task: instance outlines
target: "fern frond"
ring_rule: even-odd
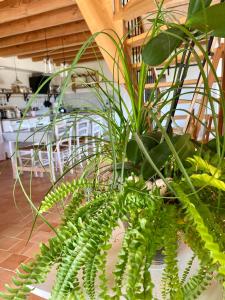
[[[221,170],[208,163],[207,161],[203,159],[199,156],[193,156],[193,158],[188,158],[187,161],[193,165],[196,169],[198,172],[198,170],[206,172],[210,174],[216,178],[219,178],[221,175]]]
[[[162,291],[162,295],[166,300],[169,296],[170,299],[182,299],[183,297],[181,289],[181,285],[179,279],[178,269],[177,262],[177,256],[178,242],[177,233],[178,229],[177,220],[176,210],[173,206],[169,206],[165,211],[164,216],[165,228],[163,238],[163,248],[164,246],[163,254],[165,255],[164,259],[164,263],[166,264],[163,274],[162,279],[163,287]]]
[[[0,293],[0,297],[3,299],[17,300],[20,299],[26,299],[31,290],[30,286],[37,284],[43,283],[45,280],[51,268],[58,258],[59,250],[60,250],[57,238],[53,238],[49,244],[49,246],[42,244],[40,250],[41,248],[41,254],[36,256],[35,260],[26,265],[22,264],[20,267],[21,271],[17,270],[16,275],[12,280],[15,287],[6,286],[6,288],[9,293],[7,294]]]
[[[181,189],[178,184],[173,183],[174,190],[175,190],[178,197],[186,209],[189,219],[192,220],[196,228],[196,229],[204,243],[204,247],[208,250],[214,264],[218,263],[219,264],[218,271],[222,276],[225,276],[225,253],[221,252],[218,244],[214,242],[213,238],[205,224],[201,216],[194,205],[184,193]]]
[[[189,274],[193,264],[194,260],[196,257],[196,256],[197,255],[193,254],[190,260],[189,260],[185,269],[183,272],[183,274],[181,278],[181,281],[180,282],[182,286],[185,282]]]
[[[214,187],[220,190],[225,191],[225,183],[222,181],[218,179],[213,176],[211,176],[207,174],[193,174],[191,177],[192,180],[195,185],[198,186],[202,187],[203,186],[209,186]]]
[[[188,281],[183,287],[184,299],[190,300],[197,299],[203,292],[203,291],[207,289],[213,277],[212,274],[212,272],[209,272],[209,268],[208,268],[205,266],[201,266],[197,274],[191,277]]]
[[[88,184],[88,182],[84,179],[77,179],[79,180],[74,180],[71,182],[69,182],[63,183],[52,191],[43,199],[39,212],[42,213],[46,212],[51,208],[57,203],[61,201],[67,197],[68,195],[73,193],[77,191],[78,189],[86,187]]]

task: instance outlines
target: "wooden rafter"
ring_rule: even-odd
[[[31,58],[42,57],[46,57],[49,53],[49,55],[60,54],[73,51],[77,51],[81,49],[79,48],[82,46],[78,45],[76,46],[64,45],[64,47],[62,47],[48,51],[46,51],[46,48],[44,51],[40,51],[27,54],[21,55],[18,56],[19,59]],[[97,47],[96,43],[93,43],[91,47],[87,48],[90,49],[96,49]]]
[[[64,50],[63,52],[56,54],[49,54],[49,57],[53,59],[59,59],[75,57],[78,52],[78,50],[74,50],[66,52]],[[85,54],[91,54],[96,55],[94,54],[99,54],[100,52],[97,47],[94,48],[88,48],[85,52]],[[35,57],[31,60],[36,61],[42,61],[45,57],[46,59],[46,55],[43,55],[45,56],[41,56]]]
[[[25,0],[14,0],[12,1],[4,1],[0,6],[0,24],[17,20],[29,17],[43,13],[49,12],[56,9],[61,9],[70,6],[74,4],[74,0],[56,0],[52,1],[40,0]]]
[[[0,49],[0,56],[4,57],[9,56],[19,55],[30,54],[34,52],[42,51],[44,50],[48,52],[49,51],[57,49],[62,48],[62,44],[72,46],[76,46],[80,45],[81,46],[90,36],[90,32],[86,32],[82,33],[71,35],[66,36],[59,39],[59,38],[48,39],[46,44],[46,41],[43,41],[31,43],[5,48]]]
[[[20,19],[16,21],[8,22],[0,25],[0,37],[5,37],[12,36],[33,31],[60,25],[69,23],[77,21],[83,20],[83,17],[80,12],[76,5],[72,5],[61,9],[54,10],[44,13],[30,17]],[[47,1],[50,2],[52,1]]]
[[[82,56],[82,57],[79,61],[79,62],[82,61],[90,59],[90,60],[94,60],[94,59],[96,60],[101,59],[103,58],[101,54],[102,53],[99,53],[95,55],[91,54]],[[56,64],[61,62],[62,63],[64,62],[69,63],[73,62],[74,58],[74,56],[71,57],[58,59],[54,59],[54,61]]]
[[[14,46],[43,40],[52,38],[61,37],[68,35],[79,33],[84,31],[88,31],[88,27],[85,21],[84,20],[76,22],[73,22],[66,24],[56,26],[45,29],[35,31],[17,35],[3,38],[0,39],[0,48],[10,47]]]
[[[99,60],[103,60],[103,57],[102,56],[98,58],[94,57],[90,58],[87,58],[79,60],[79,64],[86,63],[93,61]],[[59,66],[64,62],[62,61],[58,62],[56,62],[56,66]],[[67,64],[71,64],[73,61],[74,60],[70,60],[66,61]]]
[[[124,36],[125,32],[125,27],[123,21],[115,21],[114,18],[112,6],[112,1],[110,0],[98,1],[100,0],[76,0],[76,2],[92,34],[106,30],[105,31],[112,36],[116,40],[120,39]],[[114,69],[114,60],[106,53],[109,52],[113,58],[118,53],[115,44],[112,39],[105,34],[99,34],[95,39],[109,68],[112,73]],[[121,82],[124,80],[123,75],[119,72],[118,76]],[[132,72],[132,68],[130,71]],[[105,49],[106,51],[102,50]],[[129,55],[128,58],[129,61]]]

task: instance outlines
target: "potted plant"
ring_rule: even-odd
[[[86,158],[87,164],[81,179],[66,182],[62,179],[53,185],[51,192],[46,195],[39,208],[35,208],[38,217],[45,219],[45,213],[64,199],[68,201],[63,213],[62,224],[55,231],[56,235],[46,245],[42,244],[39,255],[27,265],[22,265],[13,279],[14,287],[6,286],[8,293],[1,293],[2,299],[25,299],[32,287],[45,281],[47,275],[53,266],[57,265],[57,272],[51,299],[155,299],[154,286],[150,271],[156,255],[161,250],[163,254],[164,266],[162,281],[162,298],[167,299],[195,299],[206,289],[214,277],[224,283],[225,269],[225,243],[223,215],[221,211],[224,188],[224,175],[222,169],[224,158],[224,139],[216,135],[214,140],[204,146],[192,140],[189,135],[176,136],[172,133],[170,120],[176,106],[180,77],[172,89],[174,94],[167,127],[163,126],[163,118],[158,117],[157,110],[162,108],[163,104],[158,105],[162,98],[158,98],[152,93],[148,103],[156,109],[146,110],[143,105],[143,93],[147,70],[146,64],[142,64],[138,87],[132,83],[122,45],[109,36],[117,46],[120,64],[115,60],[115,67],[123,66],[122,72],[127,88],[131,105],[131,111],[122,97],[121,86],[99,74],[104,80],[106,86],[98,85],[96,92],[103,107],[106,96],[111,107],[105,111],[94,111],[102,116],[107,123],[109,140],[101,140],[101,150],[90,157]],[[144,60],[151,65],[158,65],[170,56],[171,61],[177,55],[176,49],[185,43],[184,52],[190,43],[194,42],[201,51],[213,70],[208,55],[199,42],[205,30],[221,36],[224,32],[224,21],[220,16],[220,12],[225,10],[224,4],[210,6],[211,1],[190,1],[188,16],[185,26],[165,22],[160,17],[160,10],[152,28],[153,35],[143,51]],[[125,224],[121,237],[122,243],[116,259],[116,263],[113,275],[113,287],[109,289],[107,271],[108,253],[112,245],[111,236],[121,223]],[[180,275],[178,264],[178,249],[180,239],[193,250],[193,255]],[[93,41],[98,32],[83,46],[69,69],[69,76],[77,68],[77,62],[87,46]],[[161,178],[167,187],[162,195],[158,185],[154,183]],[[195,257],[199,258],[199,267],[194,275],[191,270]],[[108,181],[102,181],[101,174],[107,170],[111,173]],[[149,132],[147,117],[156,124],[154,130]],[[63,100],[63,94],[69,81],[69,77],[64,82],[59,102]],[[165,23],[169,28],[163,33],[158,33],[159,29]],[[197,60],[201,74],[206,77],[200,61]],[[206,87],[204,92],[207,96],[212,97],[205,81]],[[204,148],[209,155],[204,158]],[[216,209],[214,199],[219,199]],[[205,193],[210,196],[205,202]],[[91,195],[85,192],[91,188]],[[165,67],[158,78],[166,71]],[[152,51],[160,46],[159,51]],[[215,157],[212,162],[208,157]],[[193,43],[190,50],[194,51]],[[149,179],[152,183],[149,189]],[[160,47],[163,40],[164,47]]]

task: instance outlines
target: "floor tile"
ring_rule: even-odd
[[[12,253],[8,251],[4,250],[0,250],[0,263],[8,258]]]
[[[24,262],[27,258],[26,256],[14,254],[11,254],[8,258],[0,263],[0,267],[8,270],[16,270],[22,262]]]
[[[15,244],[19,242],[19,241],[20,240],[15,238],[2,236],[1,238],[0,236],[0,249],[5,250],[10,250],[10,248],[12,248]]]
[[[0,268],[0,290],[3,291],[4,289],[4,285],[9,282],[10,282],[11,278],[16,274],[14,272]]]

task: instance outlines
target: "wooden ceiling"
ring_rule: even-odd
[[[18,56],[20,58],[31,58],[35,61],[41,61],[48,56],[53,59],[55,63],[59,64],[65,61],[70,63],[84,42],[91,36],[89,29],[77,5],[75,0],[0,0],[0,57]],[[91,46],[82,57],[82,61],[89,61],[103,58],[96,44]]]

